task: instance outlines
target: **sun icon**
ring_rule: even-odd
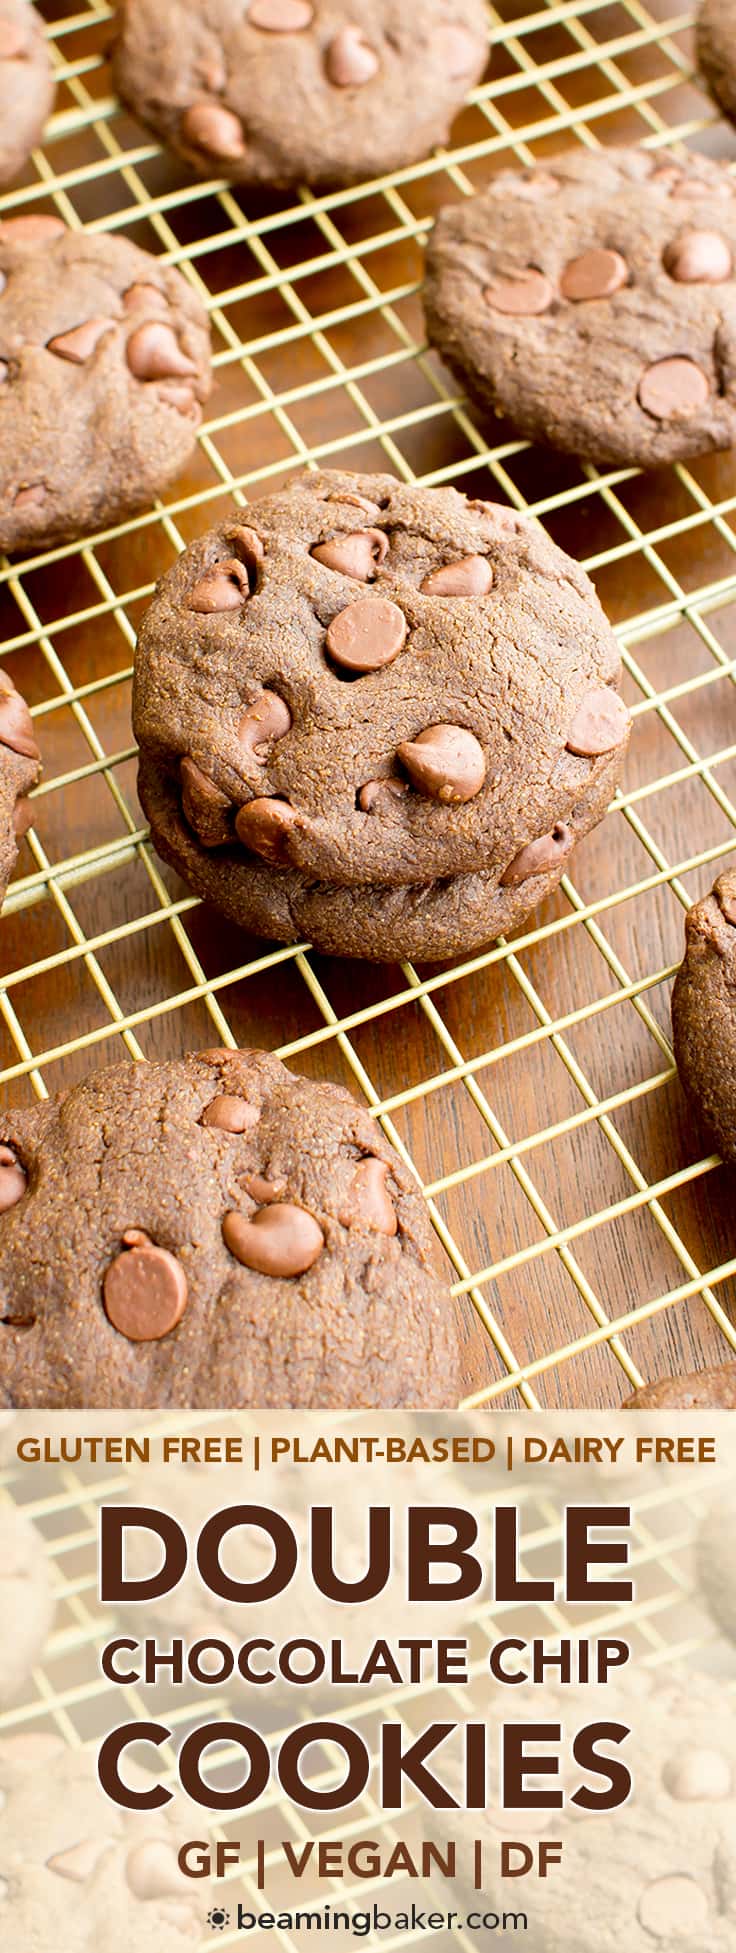
[[[230,1916],[228,1912],[221,1908],[214,1908],[207,1914],[207,1922],[213,1931],[222,1931],[230,1924]]]

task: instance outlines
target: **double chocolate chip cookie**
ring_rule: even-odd
[[[428,245],[425,303],[429,337],[481,406],[508,417],[528,438],[601,463],[633,463],[646,468],[733,445],[736,431],[736,181],[725,167],[701,157],[612,148],[597,154],[583,149],[556,157],[549,168],[500,173],[485,192],[441,213]]]
[[[105,1796],[98,1781],[94,1751],[67,1748],[58,1736],[35,1729],[0,1736],[0,1931],[5,1945],[47,1953],[133,1953],[153,1944],[159,1953],[190,1953],[201,1940],[203,1909],[201,1890],[179,1870],[177,1851],[183,1840],[178,1805],[132,1815]],[[127,1760],[124,1772],[137,1789],[156,1782]],[[195,1835],[193,1807],[189,1806],[189,1836]]]
[[[710,895],[693,905],[686,918],[686,955],[675,982],[672,1001],[674,1048],[682,1083],[700,1121],[727,1161],[736,1161],[736,869],[731,868],[719,876]]]
[[[699,12],[696,27],[696,49],[699,66],[720,106],[731,120],[736,120],[736,19],[732,0],[704,0]]]
[[[736,1408],[736,1363],[728,1363],[697,1372],[662,1378],[640,1388],[624,1404],[623,1409],[638,1411],[649,1410],[679,1409],[692,1411]]]
[[[173,0],[125,0],[113,65],[117,88],[137,116],[199,173],[284,188],[302,181],[319,188],[360,182],[409,164],[447,138],[451,121],[469,89],[481,79],[487,58],[489,18],[483,0],[414,0],[410,9],[392,0],[351,0],[337,8],[317,0]]]
[[[40,755],[28,706],[13,685],[7,673],[0,666],[0,906],[18,857],[18,843],[32,823],[32,803],[27,796],[40,778]]]
[[[620,660],[615,640],[587,576],[530,521],[507,508],[468,500],[452,489],[423,490],[383,476],[314,473],[297,477],[285,490],[234,516],[191,546],[161,583],[143,624],[137,651],[133,713],[141,751],[139,787],[156,845],[197,891],[244,928],[290,943],[305,935],[326,952],[379,959],[447,957],[488,941],[520,922],[557,884],[577,839],[601,819],[617,782],[629,733],[629,715],[619,696]]]
[[[12,1407],[343,1407],[455,1406],[459,1393],[458,1328],[449,1295],[430,1267],[431,1227],[416,1185],[367,1113],[343,1089],[296,1078],[269,1054],[217,1052],[165,1064],[124,1065],[104,1070],[59,1098],[4,1116],[0,1129],[0,1403]]]
[[[0,221],[0,549],[10,552],[54,544],[118,521],[150,501],[186,466],[210,383],[209,329],[205,309],[180,274],[123,238],[70,232],[55,216],[26,215]]]
[[[0,185],[10,182],[19,172],[39,140],[54,100],[54,82],[42,20],[28,0],[0,0]]]

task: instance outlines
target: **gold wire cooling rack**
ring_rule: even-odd
[[[371,184],[321,197],[254,200],[218,182],[194,183],[114,102],[105,58],[112,13],[92,0],[71,15],[53,2],[44,8],[59,80],[56,114],[22,184],[0,198],[0,211],[53,208],[72,226],[124,232],[177,265],[209,302],[217,386],[193,465],[164,503],[86,542],[0,568],[0,636],[11,673],[30,701],[46,764],[35,819],[1,922],[0,1089],[13,1101],[50,1092],[116,1057],[170,1056],[215,1042],[270,1045],[305,1071],[351,1082],[421,1179],[460,1300],[474,1305],[483,1335],[466,1340],[466,1401],[530,1406],[614,1405],[644,1378],[733,1356],[736,1259],[728,1176],[692,1130],[676,1080],[669,1040],[669,981],[682,953],[684,911],[733,849],[736,820],[736,464],[729,454],[643,478],[628,468],[605,472],[527,447],[506,424],[480,422],[422,339],[421,247],[436,208],[481,186],[495,168],[552,154],[568,143],[683,142],[728,158],[736,144],[692,72],[692,14],[669,14],[663,0],[550,0],[528,12],[513,0],[491,15],[489,75],[455,123],[453,148]],[[589,568],[620,638],[636,728],[628,774],[607,821],[576,852],[574,874],[514,941],[437,971],[347,965],[245,939],[201,907],[151,852],[137,802],[128,705],[134,634],[154,582],[179,549],[229,505],[267,492],[298,466],[318,464],[391,470],[526,507]]]
[[[406,1740],[415,1739],[430,1720],[453,1722],[496,1714],[488,1697],[488,1651],[499,1637],[540,1635],[551,1645],[561,1637],[621,1635],[630,1645],[632,1669],[685,1669],[717,1679],[726,1715],[736,1700],[733,1649],[719,1636],[700,1599],[694,1576],[694,1543],[710,1500],[731,1497],[733,1462],[723,1446],[718,1466],[650,1470],[637,1486],[632,1506],[630,1565],[636,1591],[634,1603],[584,1609],[557,1601],[534,1604],[532,1625],[528,1605],[473,1603],[461,1631],[468,1638],[470,1686],[402,1686],[356,1694],[324,1713],[359,1730],[375,1757],[378,1728],[387,1719],[401,1724]],[[237,1715],[249,1721],[248,1701],[212,1686],[150,1691],[131,1685],[112,1690],[99,1669],[99,1652],[117,1631],[128,1632],[98,1600],[98,1511],[101,1503],[130,1496],[134,1481],[124,1469],[89,1462],[34,1466],[11,1463],[8,1445],[5,1470],[0,1469],[0,1506],[19,1504],[45,1539],[57,1608],[52,1633],[22,1697],[0,1715],[0,1739],[30,1730],[53,1731],[70,1745],[95,1755],[101,1740],[116,1723],[162,1721],[173,1731],[159,1753],[162,1780],[176,1790],[176,1750],[193,1725]],[[283,1839],[298,1849],[311,1837],[371,1838],[385,1859],[398,1834],[416,1844],[411,1817],[380,1808],[372,1774],[365,1792],[344,1815],[303,1814],[271,1786],[253,1814],[198,1814],[198,1838],[245,1840],[243,1860],[214,1891],[208,1884],[202,1914],[212,1903],[230,1910],[232,1928],[216,1935],[222,1946],[240,1943],[233,1916],[238,1902],[253,1911],[338,1908],[356,1911],[376,1904],[391,1915],[428,1903],[427,1888],[395,1876],[283,1883]],[[520,1513],[520,1577],[546,1578],[559,1563],[562,1504],[572,1494],[568,1475],[560,1485],[545,1471],[516,1468],[512,1495]],[[315,1708],[304,1693],[286,1721],[283,1706],[266,1707],[260,1692],[256,1725],[274,1746],[294,1723],[314,1720]],[[308,1764],[311,1780],[325,1791],[342,1781],[345,1758],[329,1743],[319,1742]],[[224,1737],[207,1755],[207,1777],[216,1789],[232,1782],[234,1765],[242,1776],[242,1760]],[[454,1486],[463,1504],[486,1514],[499,1480],[488,1482],[484,1468]],[[605,1482],[589,1472],[573,1480],[579,1497],[631,1498],[632,1483]],[[486,1939],[456,1929],[432,1934],[437,1953],[468,1952]],[[300,1953],[315,1934],[278,1928],[270,1937],[283,1953]],[[215,1412],[167,1421],[178,1433],[221,1428]],[[427,1935],[419,1931],[381,1934],[388,1953],[419,1943]],[[266,1894],[256,1884],[255,1835],[265,1840]],[[436,1905],[446,1910],[457,1903],[450,1886],[436,1887]],[[159,1421],[136,1423],[136,1438],[151,1434],[154,1452]],[[155,1626],[142,1620],[134,1632],[155,1634]],[[230,1497],[235,1483],[232,1467],[224,1479]],[[384,1471],[378,1480],[382,1497],[389,1482]],[[21,1420],[26,1436],[33,1419]],[[200,1944],[214,1944],[209,1932]]]

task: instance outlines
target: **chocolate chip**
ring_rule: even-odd
[[[355,492],[331,493],[326,499],[328,503],[343,503],[358,508],[372,520],[378,520],[382,514],[381,506]]]
[[[20,755],[38,761],[41,756],[33,734],[33,724],[27,705],[18,693],[14,691],[0,693],[0,743]]]
[[[308,0],[253,0],[247,15],[248,24],[267,32],[284,33],[299,32],[310,26],[315,10]]]
[[[436,724],[421,731],[414,741],[403,742],[397,749],[398,756],[405,767],[415,788],[423,794],[447,804],[462,804],[473,798],[480,792],[486,778],[486,763],[482,747],[474,735],[465,728],[449,724]]]
[[[127,341],[126,352],[128,365],[135,378],[143,381],[189,376],[197,378],[197,367],[180,348],[176,335],[171,325],[161,320],[144,322],[133,331]]]
[[[670,1795],[679,1801],[719,1801],[731,1797],[733,1782],[731,1766],[727,1758],[718,1750],[701,1747],[683,1750],[668,1760],[663,1771],[663,1783]]]
[[[0,220],[0,242],[16,243],[33,245],[47,242],[52,238],[66,233],[67,227],[60,218],[46,213],[28,214]]]
[[[566,264],[560,277],[560,291],[568,301],[583,302],[611,297],[628,282],[629,274],[628,266],[623,256],[614,249],[592,248]]]
[[[328,80],[335,86],[347,88],[361,86],[370,81],[378,71],[380,65],[378,54],[366,36],[357,28],[345,25],[334,37],[328,46],[325,59],[325,67]]]
[[[142,1900],[150,1900],[170,1895],[183,1896],[187,1891],[178,1863],[176,1853],[166,1841],[150,1838],[135,1847],[128,1853],[125,1866],[126,1883],[135,1896]]]
[[[469,555],[454,562],[449,563],[428,574],[419,586],[423,593],[439,597],[482,596],[489,592],[493,583],[493,569],[486,557],[478,555]]]
[[[662,259],[665,270],[677,282],[721,283],[730,278],[734,269],[730,248],[718,232],[690,228],[682,232],[664,248]]]
[[[289,1203],[264,1206],[250,1220],[236,1211],[230,1211],[224,1218],[222,1228],[225,1245],[239,1262],[253,1271],[279,1278],[304,1274],[320,1256],[325,1244],[324,1235],[316,1219],[305,1210]]]
[[[281,697],[269,690],[264,690],[241,719],[238,726],[238,740],[246,754],[261,765],[266,763],[268,747],[272,742],[281,738],[289,731],[292,724],[291,712]]]
[[[43,482],[22,485],[16,492],[13,499],[13,505],[15,509],[21,509],[42,508],[46,498],[46,488]]]
[[[112,1326],[129,1340],[140,1342],[159,1340],[168,1335],[180,1322],[187,1304],[188,1288],[184,1271],[175,1256],[164,1248],[148,1243],[127,1248],[113,1260],[106,1271],[103,1282],[103,1297],[105,1309]]]
[[[178,412],[199,422],[201,418],[201,408],[190,386],[183,382],[179,383],[161,383],[158,387],[156,396],[159,401],[171,406]]]
[[[265,555],[263,540],[252,527],[244,524],[235,524],[225,532],[226,539],[239,553],[242,560],[246,565],[251,579],[251,590],[255,589],[255,578]]]
[[[399,1226],[393,1202],[386,1188],[386,1181],[391,1170],[387,1164],[373,1156],[364,1159],[357,1166],[353,1177],[349,1204],[340,1218],[344,1226],[363,1225],[389,1237],[396,1235]]]
[[[265,1205],[279,1200],[286,1189],[286,1181],[283,1177],[270,1180],[258,1174],[245,1174],[240,1177],[239,1183],[250,1198],[259,1205]]]
[[[388,539],[383,531],[370,529],[336,537],[323,544],[313,546],[310,555],[326,567],[344,575],[362,581],[372,580],[376,565],[384,561],[388,552]]]
[[[736,886],[734,886],[732,878],[721,877],[715,886],[715,892],[720,909],[726,921],[736,928]]]
[[[231,804],[227,797],[188,755],[181,759],[180,774],[182,793],[182,806],[185,818],[205,848],[216,848],[226,845],[232,838],[230,819]]]
[[[48,342],[48,350],[59,357],[75,364],[83,364],[92,356],[100,339],[112,326],[114,322],[108,317],[93,317],[67,332],[57,335]]]
[[[0,1143],[0,1214],[9,1210],[21,1200],[27,1188],[27,1174],[18,1159],[14,1149],[7,1145]]]
[[[1,359],[0,360],[0,384],[6,381],[9,375],[9,367],[7,362]],[[2,290],[2,282],[0,282],[0,293]],[[0,281],[2,277],[0,273]]]
[[[393,800],[405,798],[408,792],[407,783],[388,777],[375,779],[364,784],[359,790],[357,797],[357,804],[360,811],[367,813],[378,812]]]
[[[187,108],[182,119],[183,135],[196,146],[219,158],[235,161],[244,155],[246,146],[241,122],[235,114],[220,103],[208,101],[200,101]]]
[[[485,287],[483,295],[490,306],[504,314],[515,316],[532,316],[544,313],[553,304],[554,290],[549,280],[535,268],[528,268],[495,280],[492,285]]]
[[[259,1109],[243,1097],[230,1094],[220,1094],[214,1098],[202,1112],[199,1122],[202,1126],[231,1134],[241,1134],[253,1128],[259,1121]]]
[[[710,1914],[710,1907],[707,1895],[693,1878],[685,1874],[672,1874],[654,1881],[644,1889],[639,1901],[637,1916],[640,1923],[655,1939],[665,1940],[669,1946],[675,1940],[693,1939],[703,1945],[707,1944],[706,1931]]]
[[[123,303],[125,311],[134,311],[142,309],[168,310],[166,298],[159,288],[153,284],[141,281],[135,283],[126,290],[123,295]]]
[[[211,567],[195,585],[188,598],[188,609],[204,614],[221,612],[241,608],[251,594],[247,569],[238,559],[228,558]]]
[[[21,796],[16,801],[13,813],[13,828],[16,839],[20,840],[24,838],[34,823],[35,815],[35,809],[33,801],[28,796]]]
[[[0,60],[14,60],[24,55],[28,49],[26,24],[24,20],[13,21],[8,19],[0,19]]]
[[[623,742],[630,724],[629,712],[620,696],[608,686],[600,686],[588,694],[577,707],[566,740],[566,749],[573,754],[584,757],[598,757],[613,750]]]
[[[572,829],[564,823],[558,823],[549,834],[540,837],[523,847],[512,860],[501,879],[501,886],[510,886],[519,884],[532,876],[544,874],[556,869],[571,851],[574,844],[574,834]]]
[[[452,25],[443,25],[436,31],[435,42],[441,50],[443,70],[451,80],[459,80],[476,74],[482,50],[482,43],[466,29]]]
[[[75,1845],[53,1856],[46,1861],[48,1869],[66,1879],[79,1884],[84,1884],[92,1875],[107,1846],[107,1840],[98,1838],[85,1838]]]
[[[654,363],[643,373],[638,386],[638,399],[642,408],[654,418],[665,421],[687,418],[701,409],[709,397],[710,383],[706,375],[694,361],[685,356],[673,356]]]
[[[288,802],[275,798],[255,798],[241,807],[236,817],[235,825],[239,837],[246,847],[276,866],[285,864],[289,857],[289,841],[292,830],[302,824],[302,817]]]
[[[326,647],[334,662],[341,668],[360,674],[383,668],[398,656],[404,645],[407,635],[407,623],[402,611],[390,599],[376,598],[360,599],[340,612],[333,619],[326,634]]]

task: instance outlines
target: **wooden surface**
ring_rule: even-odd
[[[523,949],[516,972],[501,959],[440,986],[428,1011],[410,1000],[402,971],[314,958],[311,965],[338,1018],[396,996],[397,1006],[351,1032],[351,1047],[382,1101],[431,1081],[458,1060],[489,1054],[470,1091],[462,1080],[424,1091],[392,1116],[427,1183],[579,1115],[593,1096],[626,1095],[671,1063],[639,1007],[606,1001],[618,986],[671,969],[683,951],[683,900],[708,888],[717,869],[707,865],[609,908],[599,918],[606,945],[579,923]],[[637,1170],[651,1186],[706,1157],[675,1079],[616,1108],[610,1132],[592,1120],[438,1194],[438,1209],[471,1273],[537,1244],[534,1256],[481,1288],[518,1365],[567,1349],[596,1324],[584,1293],[613,1319],[687,1282],[692,1266],[712,1270],[735,1251],[733,1178],[721,1168],[703,1173],[662,1200],[662,1215],[683,1245],[678,1254],[650,1206],[597,1226],[590,1219],[637,1190]],[[327,230],[311,217],[262,232],[287,290],[261,289],[269,268],[243,237],[192,257],[213,294],[259,282],[225,307],[226,321],[257,354],[256,365],[221,364],[211,414],[246,416],[214,433],[219,459],[255,498],[286,478],[302,451],[332,446],[332,463],[368,470],[392,465],[392,439],[406,468],[430,476],[460,467],[467,492],[503,498],[483,452],[474,467],[467,420],[449,410],[434,413],[436,362],[404,361],[360,377],[360,400],[342,383],[299,397],[332,371],[321,346],[308,336],[262,348],[295,318],[292,294],[316,322],[362,297],[349,261],[307,274],[303,261],[334,251],[334,226],[383,293],[420,278],[421,252],[416,237],[372,245],[462,193],[445,169],[401,185],[399,203],[371,194],[334,208]],[[720,526],[707,518],[648,552],[640,545],[595,577],[615,624],[735,575],[736,464],[730,455],[617,485],[621,506],[647,536],[698,510],[697,492],[728,510]],[[713,769],[722,802],[697,773],[635,803],[645,836],[619,811],[577,850],[572,879],[582,903],[594,903],[709,849],[732,850],[736,765],[730,757]],[[68,619],[101,601],[89,553],[78,550],[22,575],[22,587],[74,689],[121,673],[85,705],[106,756],[125,754],[130,745],[129,645],[115,613],[64,628]],[[121,1012],[143,1012],[135,1033],[145,1056],[168,1057],[213,1041],[213,1022],[202,1001],[158,1007],[189,988],[193,978],[168,922],[103,947],[97,965]],[[35,1055],[107,1027],[111,1036],[43,1063],[49,1092],[126,1053],[93,970],[72,959],[10,989],[20,1028]],[[69,706],[38,715],[47,782],[38,804],[37,835],[52,864],[124,837],[124,819],[101,772],[55,788],[55,780],[92,764],[93,753]],[[217,995],[238,1043],[282,1047],[317,1031],[324,1020],[295,957],[227,984]],[[623,1339],[627,1356],[645,1378],[719,1361],[731,1352],[701,1295],[639,1321]],[[70,921],[53,889],[27,903],[23,884],[39,867],[26,843],[16,890],[0,926],[0,966],[7,975],[70,948]],[[158,905],[142,854],[109,872],[90,875],[65,896],[85,937],[120,928]],[[94,559],[135,627],[144,601],[128,598],[168,567],[176,545],[159,522],[95,546]],[[548,1366],[533,1384],[547,1406],[615,1405],[632,1383],[606,1344]],[[655,694],[714,670],[714,655],[684,613],[631,649]],[[675,702],[676,723],[700,760],[736,744],[736,703],[729,671]],[[585,560],[627,540],[617,508],[593,491],[546,516],[554,538]],[[659,712],[639,713],[624,785],[626,793],[688,766],[688,756]],[[264,950],[201,907],[182,918],[208,980],[242,968]],[[503,461],[513,484],[533,505],[578,489],[586,477],[572,460],[513,448]],[[327,331],[331,352],[349,373],[400,350],[397,327],[377,309]],[[652,129],[633,108],[595,118],[611,91],[600,66],[565,81],[562,102],[585,110],[605,141],[637,140]],[[204,497],[175,518],[184,541],[221,515],[229,500],[204,446],[168,501]],[[11,652],[7,666],[34,706],[60,699],[60,676],[41,642]],[[168,217],[183,251],[232,225],[214,194],[202,192]],[[71,186],[72,204],[81,222],[114,216],[130,199],[119,171]],[[468,1392],[500,1378],[505,1365],[463,1302]],[[75,172],[104,153],[94,129],[58,135],[46,153],[55,172]],[[292,1061],[311,1075],[356,1081],[335,1039],[301,1050]],[[503,116],[517,129],[551,115],[550,101],[532,83],[503,99]],[[736,583],[706,618],[727,662],[736,652]],[[158,155],[138,166],[146,193],[158,196],[190,180]],[[28,628],[22,600],[9,582],[0,587],[0,631],[5,642]],[[687,84],[656,100],[673,122],[708,113],[701,96]],[[649,46],[624,64],[629,83],[648,83],[670,68],[662,52]],[[553,27],[524,44],[539,62],[570,58],[571,36]],[[539,1021],[588,1012],[562,1034],[505,1054],[504,1047],[538,1028]],[[646,989],[642,1002],[665,1038],[669,1029],[669,981]],[[466,179],[477,186],[514,157],[510,147],[470,162]],[[123,757],[110,773],[138,825],[133,760]],[[615,8],[588,17],[600,42],[622,33],[630,17]],[[401,332],[422,341],[421,308],[413,295],[394,308]],[[486,141],[492,129],[477,109],[458,119],[458,143]],[[582,1223],[565,1256],[544,1247],[545,1232]],[[131,209],[129,235],[158,251],[161,234]],[[105,42],[100,27],[64,40],[77,59]],[[134,123],[119,115],[109,127],[128,150],[142,142]],[[571,913],[562,893],[531,921],[532,930]],[[733,135],[709,127],[701,146],[732,155]],[[18,1061],[9,1024],[0,1020],[0,1065]],[[498,47],[492,76],[518,74],[517,57]],[[259,401],[259,388],[288,398],[287,421]],[[27,1076],[4,1085],[6,1102],[31,1096]],[[403,421],[387,443],[371,428],[364,404],[379,423]],[[514,435],[502,422],[481,436],[504,447]],[[533,147],[547,157],[567,139],[559,130]],[[110,78],[102,67],[84,85],[103,98]],[[239,196],[250,220],[279,210]],[[157,871],[176,900],[187,891],[160,863]],[[715,1291],[727,1313],[736,1299],[732,1280]],[[642,688],[628,675],[626,697],[641,706]]]

